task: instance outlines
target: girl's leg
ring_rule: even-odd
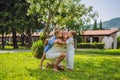
[[[40,64],[40,69],[42,69],[44,59],[46,58],[46,53],[44,53],[41,59]]]
[[[57,67],[59,63],[63,60],[66,55],[63,51],[57,59],[55,64],[54,65],[53,71],[54,69],[54,71],[58,71]]]

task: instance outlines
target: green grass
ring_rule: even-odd
[[[102,54],[115,55],[120,55],[120,49],[107,49],[109,50],[103,49],[80,49],[82,50],[78,50],[78,52],[85,53],[91,53],[98,54]]]
[[[51,70],[53,69],[49,69],[41,70],[39,69],[39,65],[40,59],[38,59],[34,58],[32,53],[27,53],[21,52],[13,54],[0,54],[0,80],[120,80],[120,55],[106,55],[102,54],[82,53],[77,51],[77,53],[75,55],[75,67],[74,71],[63,71],[55,72]],[[46,59],[44,64],[44,66],[47,61]],[[65,66],[65,59],[63,63]],[[78,54],[79,53],[81,54]]]

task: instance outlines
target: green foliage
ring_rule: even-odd
[[[102,43],[78,43],[78,48],[94,48],[103,49],[104,48],[104,44]]]
[[[13,42],[7,42],[6,45],[11,46],[13,46]],[[22,44],[19,42],[16,44],[19,46]]]
[[[7,42],[8,47],[9,46],[13,46],[13,43],[11,42]]]
[[[97,20],[95,19],[93,27],[93,30],[98,30],[97,25]]]
[[[27,1],[30,5],[28,11],[28,15],[34,15],[38,16],[39,20],[43,21],[44,23],[45,21],[46,27],[45,25],[44,33],[46,33],[47,34],[51,24],[53,25],[53,27],[57,25],[57,26],[62,27],[66,27],[72,29],[79,30],[80,32],[81,26],[82,25],[90,23],[90,20],[94,18],[95,16],[96,18],[96,15],[94,11],[93,10],[92,6],[87,7],[83,4],[82,4],[80,0],[46,0],[48,1],[44,0],[34,0],[36,1],[31,0],[27,0]]]
[[[75,36],[77,40],[77,43],[81,43],[82,41],[82,36],[78,35]]]
[[[120,37],[118,37],[117,40],[117,48],[120,48]]]
[[[42,79],[47,80],[119,80],[120,78],[120,59],[120,55],[116,56],[112,55],[108,55],[94,54],[87,54],[83,52],[78,52],[75,54],[74,69],[73,71],[60,71],[56,73],[51,69],[40,70],[39,65],[38,67],[40,60],[35,58],[34,58],[32,53],[28,52],[24,53],[22,52],[18,52],[20,53],[10,54],[0,54],[0,79],[3,80],[44,80]],[[64,66],[65,65],[65,61],[63,61]],[[47,61],[49,60],[45,60],[45,64]]]
[[[99,29],[102,30],[103,30],[102,25],[102,21],[100,19],[100,25]]]
[[[42,44],[44,44],[42,40],[37,40],[39,41],[34,42],[32,45],[31,49],[35,57],[40,58],[41,58],[41,57],[43,53],[44,45]]]

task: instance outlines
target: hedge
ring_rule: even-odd
[[[78,43],[77,48],[92,48],[103,49],[104,48],[104,44],[102,43]]]
[[[119,50],[120,46],[120,37],[118,37],[117,40],[117,47]]]

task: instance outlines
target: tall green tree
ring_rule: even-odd
[[[31,21],[26,18],[28,18],[26,14],[27,14],[27,12],[29,5],[25,0],[12,0],[6,1],[8,0],[2,0],[0,3],[1,8],[0,6],[1,11],[0,14],[1,14],[0,16],[4,21],[1,22],[1,24],[5,24],[5,26],[7,26],[10,33],[12,33],[13,37],[13,44],[14,48],[18,48],[17,41],[17,35],[15,34],[19,33],[23,33],[26,32],[27,29],[30,29],[31,31],[31,27],[30,28],[29,23],[30,23],[33,21],[29,22]],[[34,25],[30,25],[32,26]],[[31,41],[30,39],[29,41]]]
[[[10,1],[5,0],[1,0],[0,3],[0,34],[2,34],[2,48],[4,48],[5,42],[5,38],[4,37],[5,33],[9,32],[7,25],[7,21],[9,20],[9,15],[8,17],[9,13],[8,10],[10,5],[9,2]]]
[[[4,36],[6,32],[7,29],[8,28],[3,25],[5,24],[0,24],[0,34],[2,34],[1,39],[2,37],[2,45],[1,45],[4,50],[5,43],[5,39]]]
[[[95,19],[93,27],[93,30],[98,30],[97,25],[97,20]]]
[[[100,25],[99,29],[102,30],[103,30],[102,23],[101,19],[100,21]]]

